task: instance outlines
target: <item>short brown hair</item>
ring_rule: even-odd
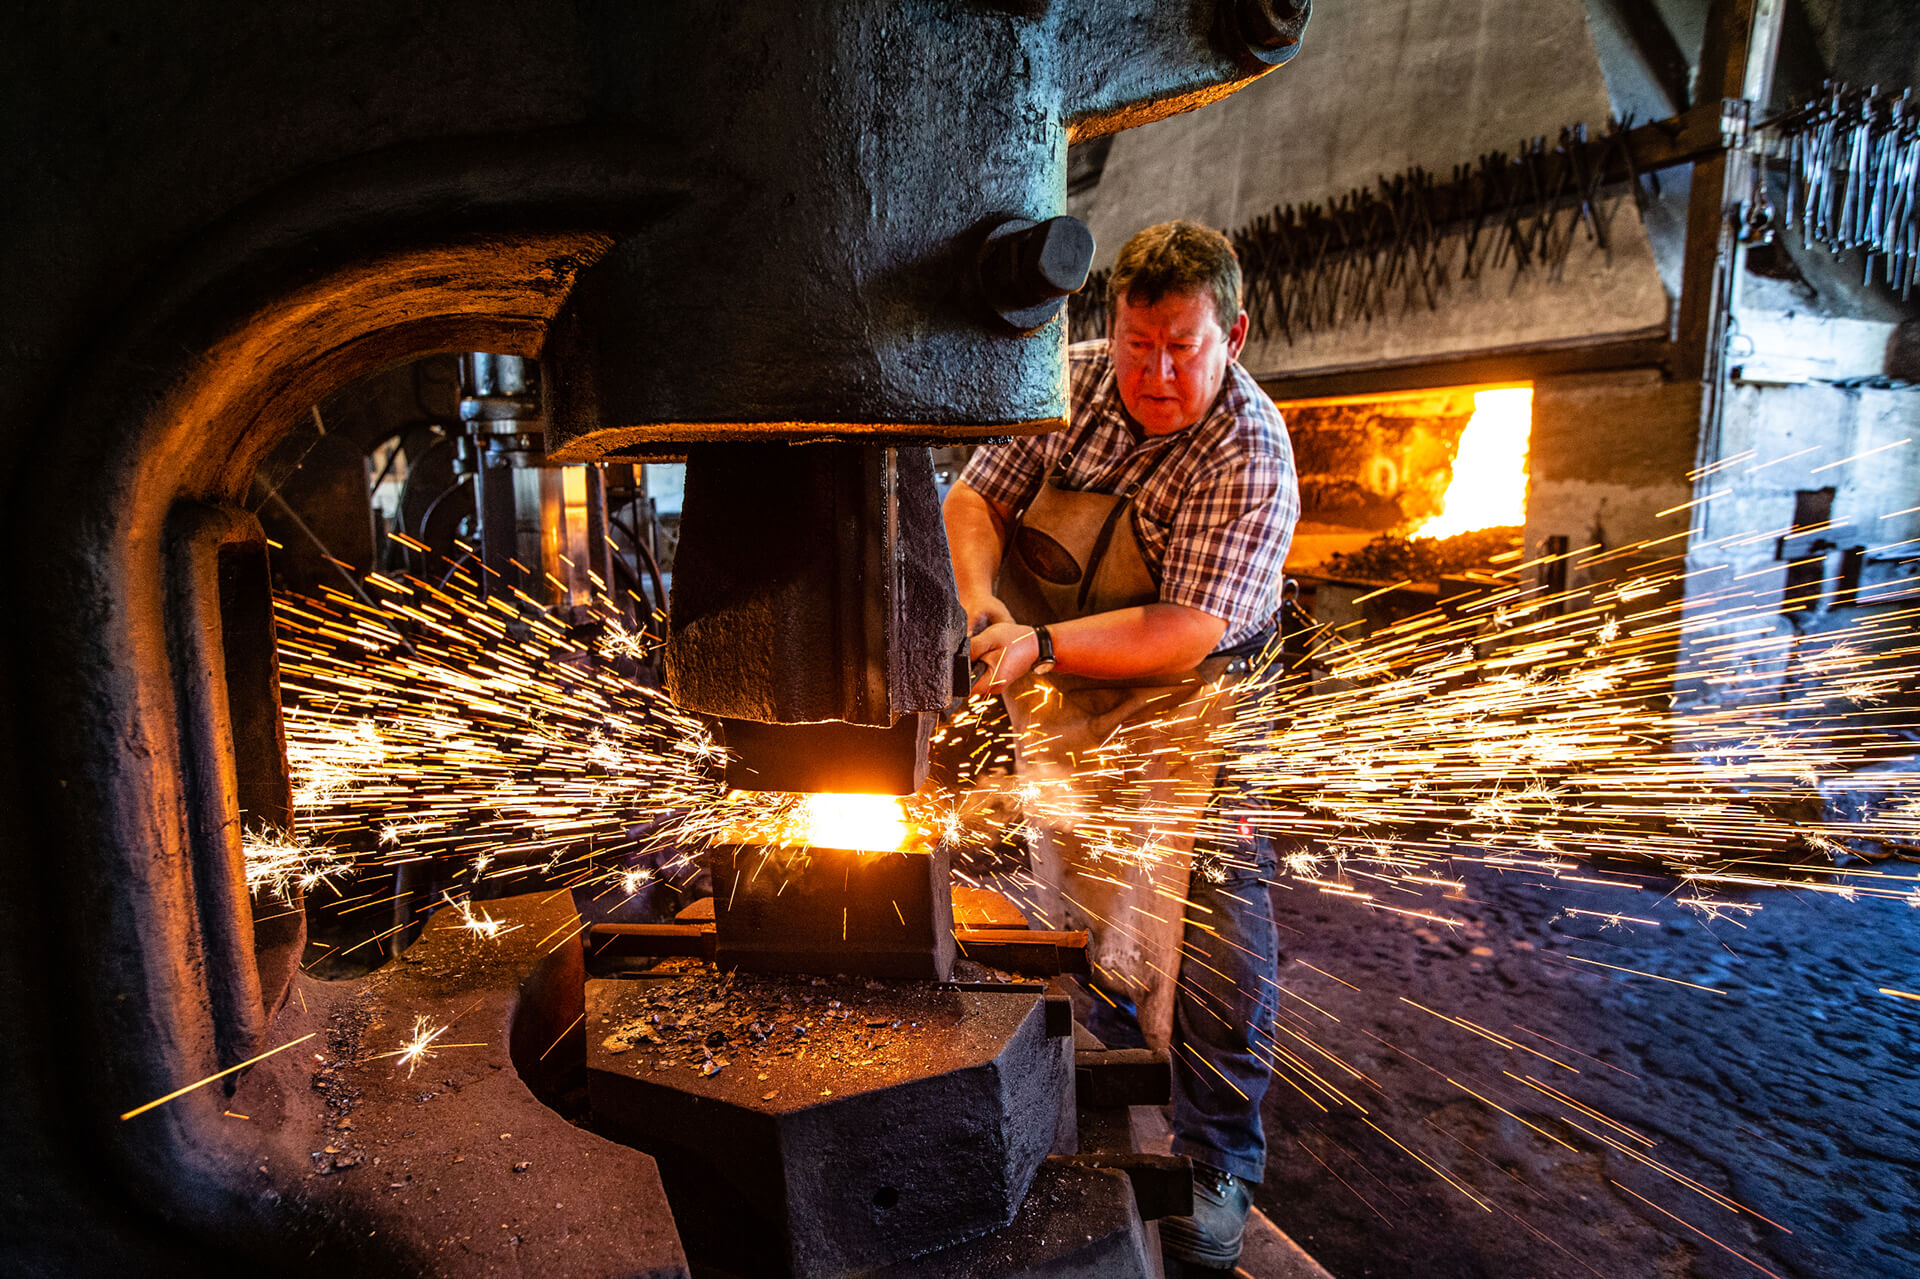
[[[1242,277],[1237,255],[1225,234],[1184,219],[1149,226],[1132,236],[1119,251],[1109,283],[1109,332],[1120,298],[1136,305],[1154,305],[1168,294],[1206,289],[1212,296],[1221,332],[1230,332],[1241,310]]]

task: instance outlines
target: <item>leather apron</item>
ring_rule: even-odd
[[[1225,755],[1213,738],[1233,712],[1233,688],[1247,668],[1244,659],[1215,656],[1183,675],[1111,681],[1059,673],[1021,678],[1005,694],[1013,726],[1039,906],[1047,928],[1086,928],[1094,971],[1103,987],[1133,997],[1147,1044],[1169,1050],[1195,832],[1210,802]],[[1133,528],[1133,488],[1119,495],[1065,490],[1050,479],[1014,521],[995,591],[1019,623],[1042,624],[1159,601],[1159,583],[1148,567]]]

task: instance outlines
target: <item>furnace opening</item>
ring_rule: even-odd
[[[1364,615],[1377,621],[1409,615],[1524,559],[1532,390],[1530,384],[1488,384],[1370,396],[1282,402],[1299,474],[1303,514],[1289,553],[1288,573],[1299,582],[1302,603],[1316,621],[1338,625]]]

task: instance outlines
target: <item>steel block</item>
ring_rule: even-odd
[[[1159,1275],[1125,1171],[1050,1159],[1041,1169],[1015,1221],[1008,1227],[950,1249],[879,1271],[872,1279],[1150,1279]]]
[[[589,1091],[594,1125],[657,1156],[691,1251],[737,1273],[787,1273],[806,1279],[862,1273],[946,1247],[1012,1222],[1052,1141],[1070,1070],[1048,1031],[1042,998],[1036,994],[962,992],[933,985],[722,973],[691,961],[663,963],[660,977],[589,982]],[[724,1227],[701,1237],[702,1221]]]
[[[749,971],[940,980],[951,979],[956,954],[950,892],[950,853],[942,846],[923,852],[863,852],[835,849],[777,850],[755,845],[724,845],[708,855],[715,887],[716,964]]]

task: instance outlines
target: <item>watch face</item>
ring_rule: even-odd
[[[1049,673],[1055,666],[1055,662],[1051,660],[1043,660],[1035,663],[1030,669],[1030,674],[1041,675]]]

